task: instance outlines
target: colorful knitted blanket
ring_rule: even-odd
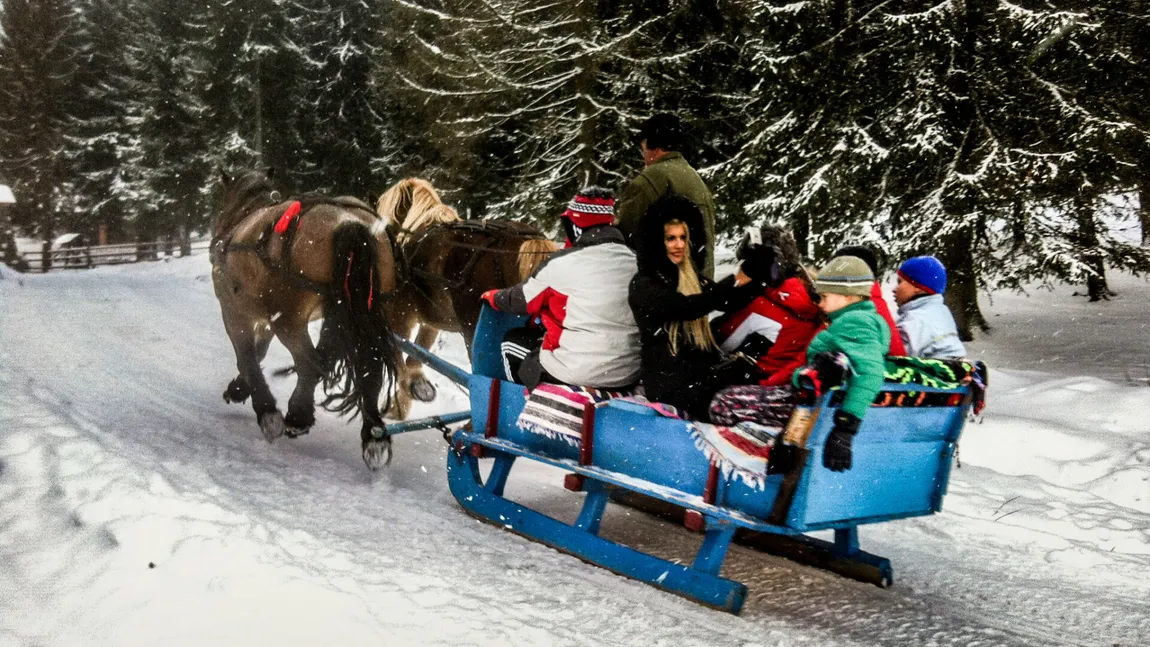
[[[886,356],[884,370],[884,383],[915,384],[938,389],[956,389],[962,386],[969,386],[971,390],[973,414],[978,415],[984,410],[988,378],[988,370],[983,362],[961,359],[932,359],[902,356]],[[850,362],[844,353],[826,353],[815,357],[813,362],[797,372],[800,387],[814,390],[818,396],[834,387],[840,386],[851,370]],[[892,396],[884,392],[876,399],[875,406],[956,406],[946,394],[932,394],[909,392]]]
[[[583,412],[586,404],[600,405],[611,399],[629,395],[627,392],[544,383],[540,383],[528,396],[523,410],[517,420],[517,425],[520,429],[554,439],[560,439],[575,447],[581,445]]]
[[[984,363],[970,360],[944,359],[929,359],[916,357],[888,356],[885,362],[884,381],[902,384],[920,384],[931,388],[952,389],[969,384],[972,396],[972,410],[975,415],[980,414],[985,406],[985,400],[988,383],[988,372]]]

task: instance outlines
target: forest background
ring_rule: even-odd
[[[373,200],[394,181],[409,175],[428,177],[465,216],[530,220],[551,231],[561,207],[580,186],[594,183],[618,189],[642,167],[635,133],[640,120],[657,111],[678,113],[689,129],[685,155],[712,186],[720,206],[718,230],[729,238],[751,223],[775,222],[789,225],[814,263],[845,242],[876,245],[891,262],[919,253],[936,253],[951,270],[950,302],[965,336],[985,323],[978,305],[978,291],[1060,281],[1085,284],[1091,300],[1109,297],[1106,270],[1150,271],[1150,4],[1140,0],[804,0],[204,0],[3,0],[0,4],[0,182],[11,185],[19,201],[4,211],[17,233],[47,240],[63,232],[104,233],[113,240],[187,239],[210,228],[222,168],[275,167],[287,193],[318,190]]]

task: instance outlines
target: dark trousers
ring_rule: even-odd
[[[524,385],[532,390],[541,382],[559,383],[546,372],[538,360],[544,334],[544,329],[533,327],[511,329],[505,334],[501,346],[505,379]]]

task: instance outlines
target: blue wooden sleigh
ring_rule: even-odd
[[[499,346],[506,330],[524,325],[525,319],[484,308],[473,345],[472,374],[406,342],[403,349],[470,391],[471,410],[391,425],[392,434],[468,421],[468,425],[452,434],[447,463],[450,490],[463,508],[476,517],[608,569],[714,607],[738,614],[746,596],[746,585],[719,575],[729,546],[736,537],[801,561],[886,587],[894,581],[889,560],[859,550],[859,525],[931,514],[940,511],[956,446],[971,406],[969,387],[946,391],[915,385],[887,384],[884,390],[945,393],[957,396],[958,406],[872,407],[853,442],[853,469],[835,474],[822,466],[822,448],[833,422],[833,392],[795,413],[808,421],[804,449],[800,443],[792,469],[768,477],[761,490],[722,473],[693,442],[684,421],[660,416],[642,405],[619,401],[585,408],[581,446],[518,429],[516,421],[525,404],[525,388],[503,380]],[[676,511],[687,527],[703,533],[702,544],[692,565],[674,563],[598,536],[599,528],[608,501],[619,499],[646,501],[652,512]],[[552,518],[502,496],[513,466],[521,458],[566,469],[565,487],[585,494],[581,512],[573,525]],[[803,533],[833,529],[834,542],[819,541]],[[494,461],[486,479],[482,478],[480,460]]]

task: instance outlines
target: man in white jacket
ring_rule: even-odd
[[[943,295],[947,284],[947,273],[941,262],[933,256],[921,256],[908,259],[898,270],[898,283],[894,290],[894,295],[898,308],[897,326],[908,356],[936,359],[956,359],[965,357],[966,351],[959,337],[953,316],[945,303]]]
[[[634,384],[638,380],[640,361],[639,331],[628,302],[628,286],[637,269],[635,253],[626,246],[622,233],[614,226],[614,199],[611,191],[597,187],[587,187],[579,192],[562,215],[568,247],[554,254],[524,282],[510,288],[485,293],[482,298],[497,310],[541,317],[544,329],[541,342],[532,343],[530,331],[513,330],[504,341],[502,349],[507,377],[533,388],[541,380],[588,387],[617,388]]]

